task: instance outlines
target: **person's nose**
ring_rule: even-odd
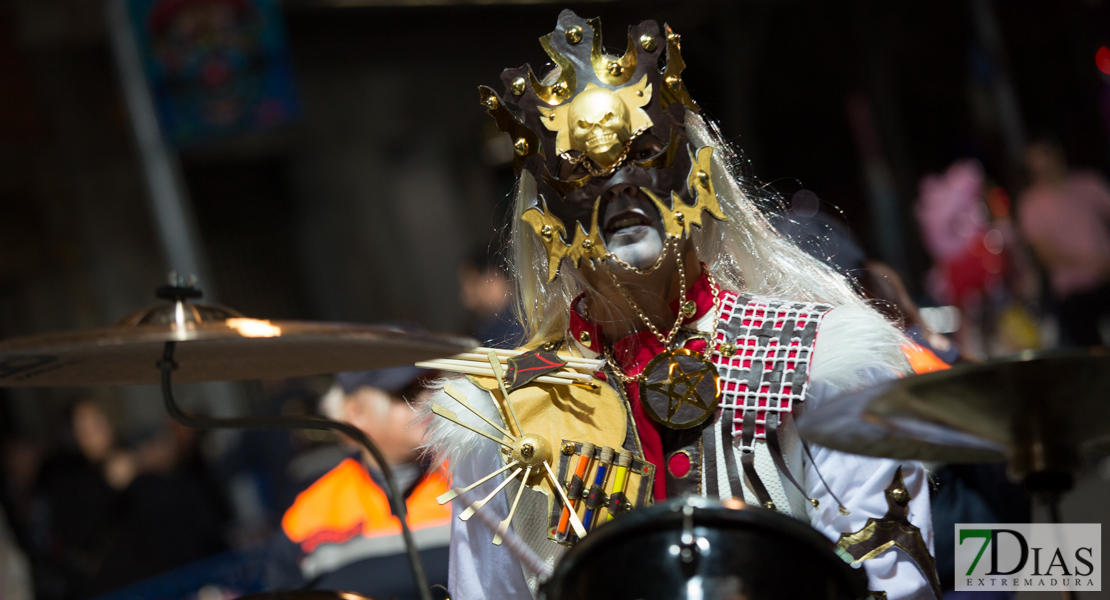
[[[627,196],[631,197],[636,195],[640,191],[637,187],[628,183],[617,183],[607,188],[602,195],[602,199],[605,201],[610,201],[622,196]]]

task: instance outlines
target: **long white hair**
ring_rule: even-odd
[[[727,223],[705,218],[705,228],[694,230],[693,239],[698,255],[724,287],[757,295],[840,305],[860,300],[845,276],[812,256],[778,233],[744,190],[738,172],[738,158],[713,124],[695,113],[687,110],[686,127],[688,136],[695,147],[714,146],[712,174],[721,209],[728,218]],[[577,270],[564,263],[555,281],[547,283],[547,255],[541,240],[519,217],[524,210],[535,204],[536,188],[534,178],[525,170],[516,189],[510,240],[512,274],[515,279],[520,318],[531,339],[545,338],[564,330],[569,301],[586,287]]]

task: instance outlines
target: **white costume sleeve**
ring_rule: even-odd
[[[812,526],[835,542],[844,534],[857,532],[866,525],[869,517],[879,519],[887,515],[888,507],[885,491],[894,478],[896,470],[901,466],[903,479],[910,496],[908,519],[919,528],[931,554],[933,550],[933,541],[929,494],[926,472],[920,462],[873,458],[836,451],[810,444],[814,462],[805,459],[805,476],[808,496],[819,500],[819,509],[809,507],[807,511]],[[930,599],[934,597],[929,581],[913,559],[900,548],[891,548],[874,558],[864,562],[871,591],[885,591],[889,600]],[[834,389],[820,382],[813,382],[805,404],[808,411],[837,395]],[[841,515],[834,494],[850,511],[850,515]],[[824,477],[830,489],[823,485],[817,471]],[[889,375],[877,377],[876,381],[893,377]]]
[[[464,522],[457,517],[472,501],[483,498],[503,480],[507,473],[491,480],[452,502],[453,515],[449,565],[449,590],[454,600],[532,600],[532,595],[525,580],[520,562],[504,547],[492,545],[493,532],[476,517]],[[491,442],[461,460],[453,468],[454,486],[462,488],[503,466],[496,448]],[[481,509],[500,521],[508,514],[506,495],[503,491]]]
[[[492,545],[493,532],[476,516],[464,522],[457,517],[469,504],[487,496],[511,471],[494,478],[452,501],[452,525],[449,562],[449,593],[454,600],[533,600],[520,564],[504,545]],[[452,475],[452,487],[461,489],[504,466],[500,458],[499,448],[495,443],[437,417],[433,420],[427,445],[435,453],[437,459],[447,461]],[[446,407],[465,423],[491,435],[500,436],[497,432],[440,389],[421,407],[427,415],[433,403]],[[496,422],[500,420],[497,410],[488,394],[462,378],[441,381],[466,394],[469,404]],[[508,513],[507,492],[502,491],[480,510],[501,521]]]

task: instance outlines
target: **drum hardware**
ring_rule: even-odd
[[[802,438],[838,451],[886,458],[954,463],[1007,461],[1010,477],[1020,482],[1047,508],[1053,522],[1060,523],[1059,500],[1070,488],[1082,462],[1105,455],[1110,447],[1110,349],[1095,348],[1083,351],[1056,352],[1030,351],[1008,358],[997,359],[888,382],[829,401],[797,419],[798,431]]]
[[[389,466],[381,452],[362,431],[350,425],[317,417],[259,417],[211,418],[192,415],[182,410],[173,397],[173,380],[189,382],[287,377],[383,368],[464,352],[478,345],[467,338],[364,325],[251,319],[227,307],[195,303],[203,294],[194,284],[171,273],[169,284],[157,288],[156,296],[170,302],[139,311],[108,328],[25,337],[0,342],[0,387],[128,385],[160,382],[166,409],[175,420],[187,426],[203,429],[310,429],[340,432],[364,447],[377,462],[387,483],[392,512],[399,518],[413,577],[422,600],[433,599],[407,521],[404,501]],[[319,592],[294,592],[287,600],[359,600],[356,594]],[[287,591],[263,596],[285,599]]]

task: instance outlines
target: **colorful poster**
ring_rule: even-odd
[[[302,111],[294,86],[286,37],[278,0],[128,0],[129,11],[163,131],[170,143],[180,148],[230,134],[267,130],[296,120]]]

